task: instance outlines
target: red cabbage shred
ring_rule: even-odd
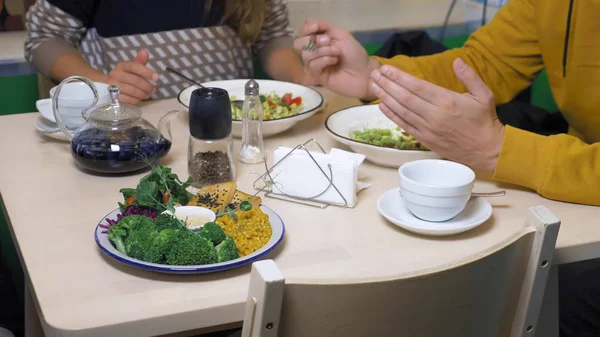
[[[107,233],[109,228],[113,226],[118,224],[121,219],[126,216],[132,215],[136,215],[145,216],[156,220],[157,214],[156,210],[151,208],[143,207],[136,205],[131,205],[126,208],[122,214],[118,214],[116,219],[106,219],[107,225],[101,223],[99,226],[104,229],[101,233]]]

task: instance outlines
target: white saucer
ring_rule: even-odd
[[[34,121],[34,125],[35,129],[43,135],[55,139],[63,141],[70,141],[67,137],[60,129],[57,124],[47,119],[40,115]]]
[[[487,221],[492,216],[492,207],[486,199],[480,198],[472,198],[462,212],[453,219],[443,222],[430,222],[422,220],[416,217],[405,207],[398,187],[384,193],[378,200],[377,207],[380,214],[385,218],[396,225],[406,230],[420,234],[438,236],[446,236],[461,233],[472,229]]]

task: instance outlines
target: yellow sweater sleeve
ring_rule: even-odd
[[[411,57],[400,55],[389,59],[377,58],[378,62],[395,66],[420,78],[457,92],[465,92],[466,88],[455,76],[452,66],[454,59],[460,57],[476,71],[493,92],[497,104],[509,102],[521,91],[529,86],[543,67],[538,41],[533,0],[509,0],[498,12],[492,22],[476,31],[462,47],[431,56]],[[600,143],[590,145],[573,136],[568,135],[542,136],[507,126],[502,148],[494,175],[495,180],[516,184],[533,189],[546,198],[583,204],[600,205]]]
[[[401,54],[390,59],[375,57],[380,63],[395,66],[420,78],[457,92],[465,92],[466,88],[455,76],[452,65],[455,58],[460,57],[475,70],[494,93],[497,104],[509,102],[520,92],[529,86],[543,68],[543,64],[538,43],[537,30],[535,23],[533,0],[510,0],[500,9],[490,23],[482,27],[472,34],[463,47],[446,51],[438,54],[419,57],[409,57]]]
[[[551,136],[544,136],[528,132],[507,126],[503,145],[494,175],[494,179],[524,186],[533,189],[546,198],[570,202],[600,206],[600,143],[586,144],[578,138],[570,135],[563,134]]]

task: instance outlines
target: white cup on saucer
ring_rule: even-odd
[[[471,196],[475,178],[475,173],[469,167],[452,161],[433,159],[410,161],[398,168],[400,193],[405,206],[416,217],[426,221],[439,222],[450,220],[459,214],[465,207]]]
[[[86,122],[81,113],[85,110],[91,111],[94,108],[106,104],[110,101],[110,97],[107,84],[98,82],[94,82],[99,95],[97,103],[94,107],[89,107],[93,102],[94,96],[92,90],[84,83],[78,82],[64,84],[60,92],[60,96],[58,100],[59,108],[63,122],[67,128],[73,130],[82,126]],[[36,107],[43,117],[48,120],[56,123],[53,111],[52,102],[52,98],[57,88],[57,85],[49,90],[51,98],[36,101]]]

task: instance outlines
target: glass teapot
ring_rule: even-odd
[[[160,120],[157,128],[141,117],[142,113],[138,107],[120,103],[119,99],[120,87],[112,85],[108,87],[112,102],[99,107],[88,114],[86,112],[97,103],[98,93],[93,83],[86,78],[75,76],[66,79],[59,84],[53,97],[53,105],[54,115],[58,125],[71,141],[71,152],[77,164],[88,170],[103,173],[123,173],[135,171],[145,168],[168,153],[172,144],[170,125],[171,118],[178,116],[179,110],[169,111]],[[63,123],[59,109],[58,98],[62,85],[74,81],[81,81],[87,84],[94,93],[94,101],[90,107],[81,113],[86,122],[78,129],[73,132]]]

